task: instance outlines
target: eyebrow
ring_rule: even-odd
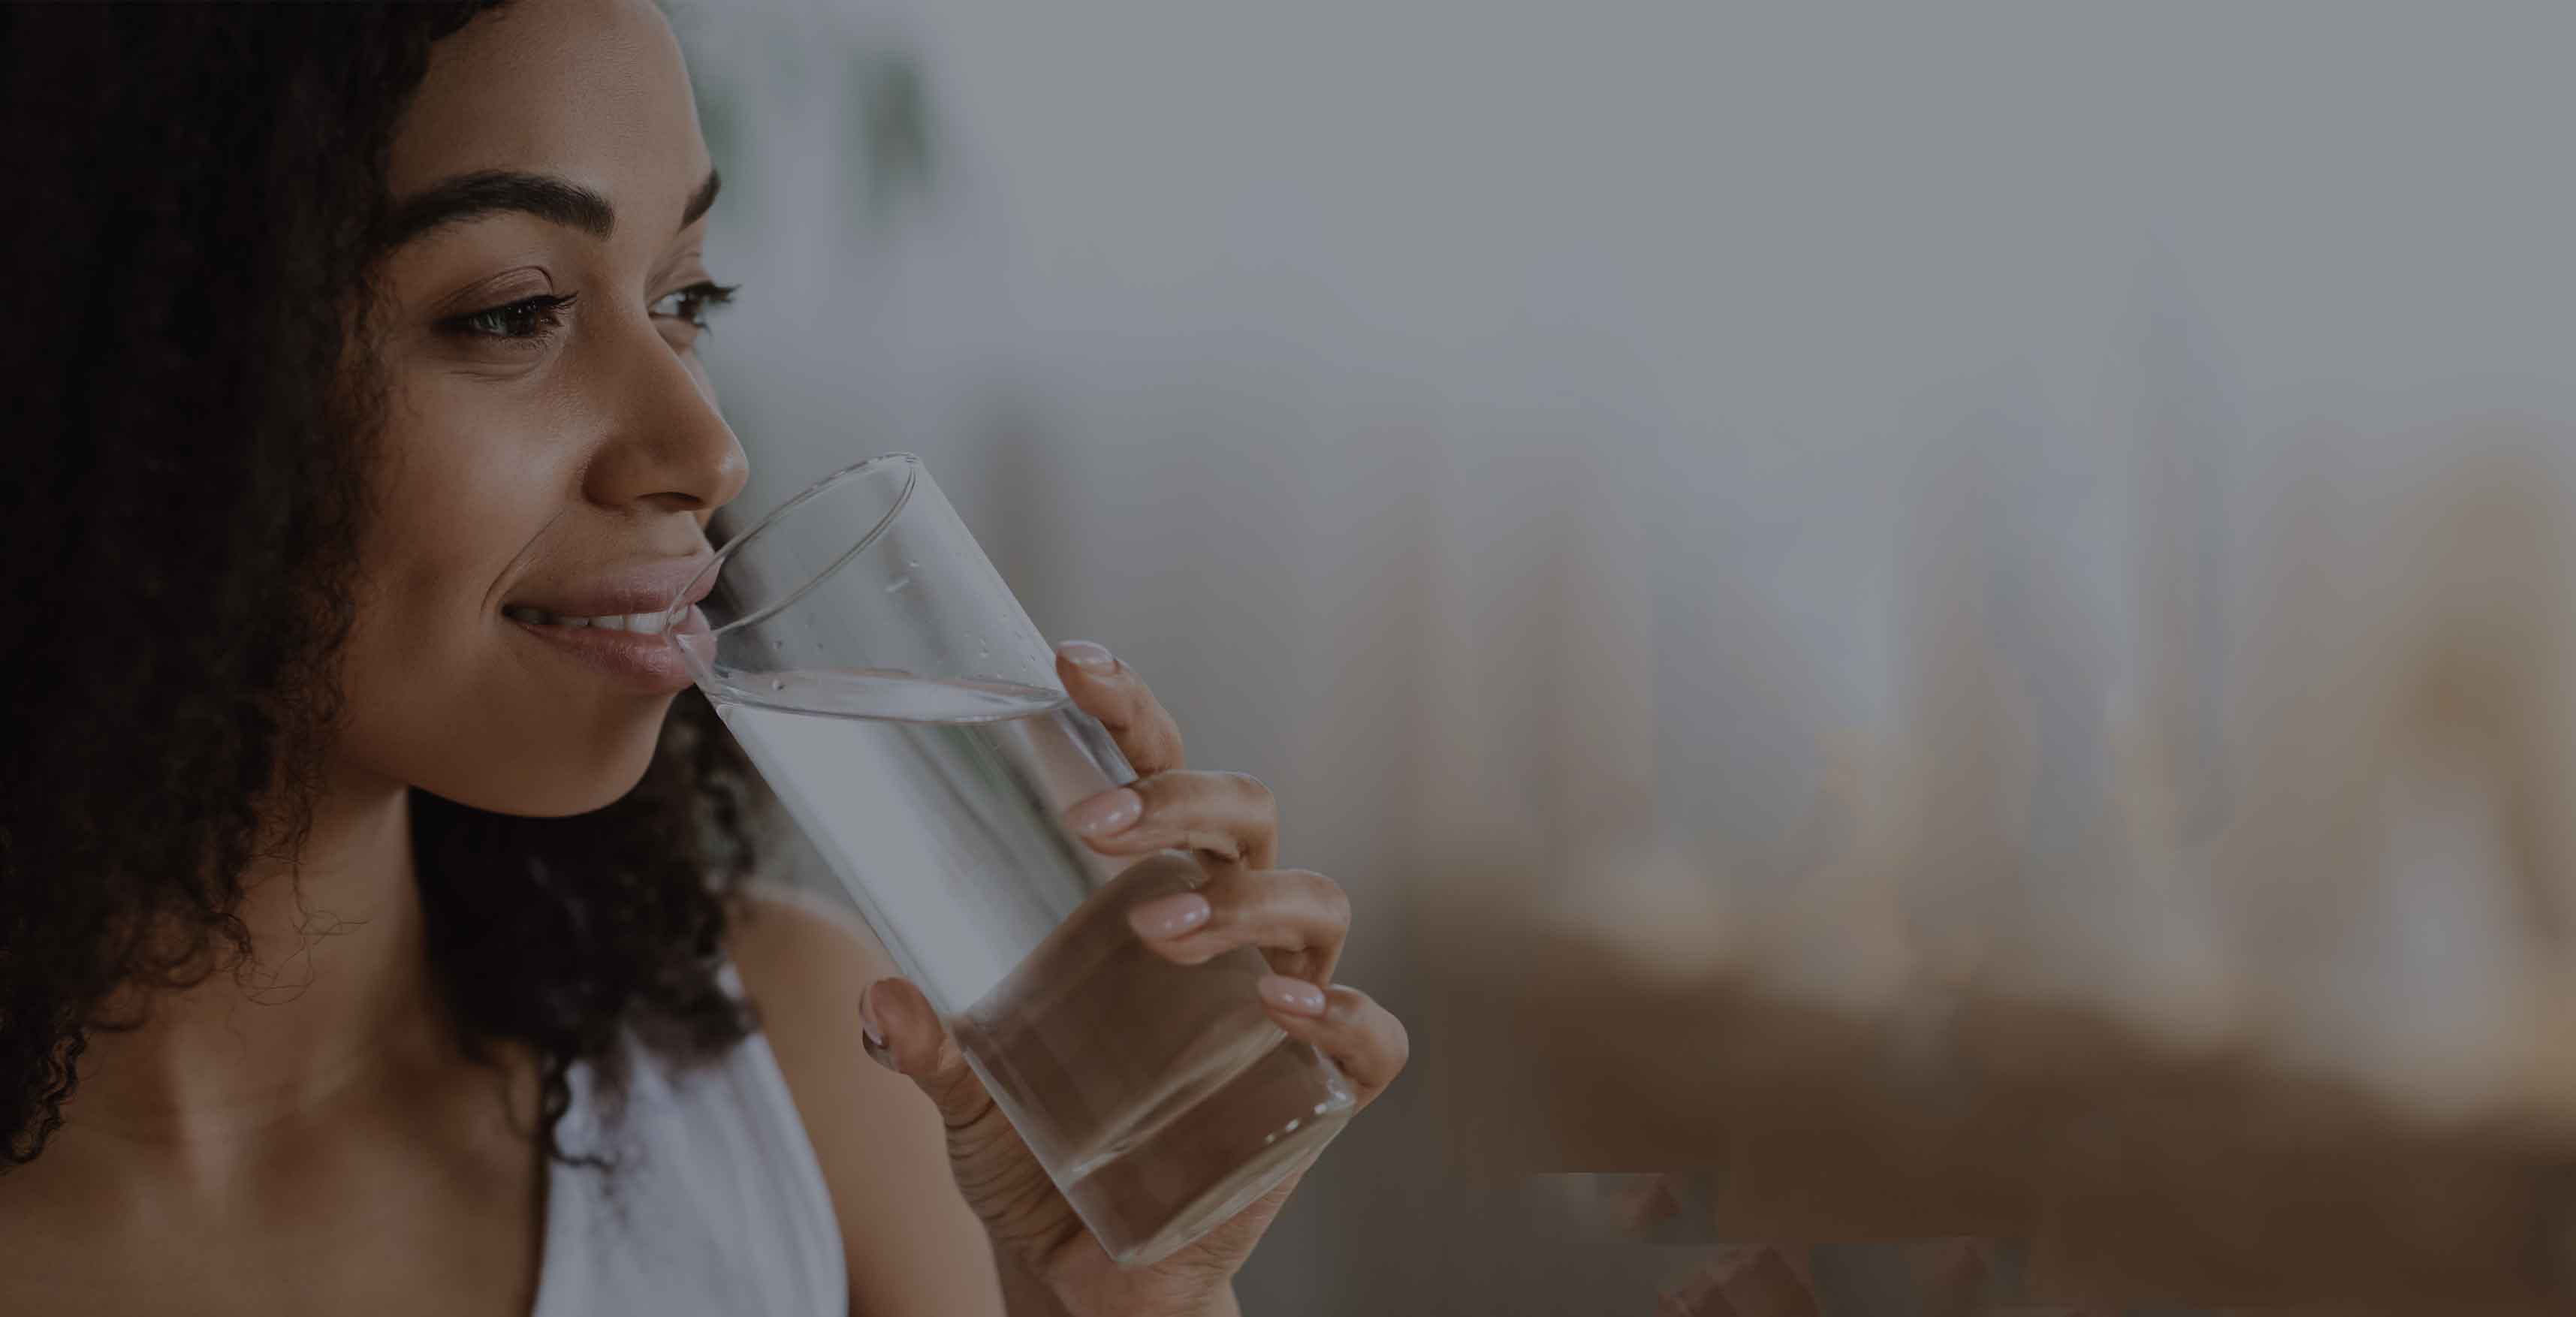
[[[382,228],[382,246],[394,248],[444,226],[503,213],[522,213],[604,238],[613,232],[616,216],[609,200],[596,191],[557,176],[513,171],[481,171],[451,177],[398,203]],[[685,205],[679,227],[684,228],[706,213],[715,200],[721,180],[712,169]]]

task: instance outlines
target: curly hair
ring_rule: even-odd
[[[9,696],[0,742],[0,1171],[33,1159],[61,1123],[85,1044],[126,988],[176,989],[250,964],[241,875],[256,858],[291,855],[310,825],[316,761],[339,709],[334,660],[349,632],[371,444],[383,407],[366,333],[387,193],[387,148],[436,42],[493,5],[491,0],[379,5],[55,5],[0,9],[0,175],[14,183],[16,278],[7,385],[13,453],[5,500]],[[716,1054],[749,1032],[751,1017],[718,981],[729,898],[751,871],[759,786],[702,698],[681,696],[640,787],[607,809],[563,820],[501,817],[414,792],[412,816],[433,979],[478,1058],[500,1039],[523,1043],[541,1058],[540,1142],[549,1158],[578,1163],[555,1139],[575,1063],[595,1063],[610,1101],[622,1090],[615,1041],[628,1028],[683,1060]]]

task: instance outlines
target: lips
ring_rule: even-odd
[[[686,687],[690,680],[673,636],[708,633],[704,617],[694,605],[714,584],[713,573],[692,585],[710,559],[706,554],[688,558],[627,566],[562,586],[533,588],[515,594],[501,606],[502,616],[525,634],[641,693],[668,694]],[[674,600],[686,588],[686,598]]]
[[[606,571],[577,582],[554,587],[534,586],[518,590],[502,605],[505,615],[516,613],[556,621],[628,618],[643,614],[662,615],[675,607],[675,598],[686,587],[689,596],[678,603],[695,604],[715,585],[713,574],[693,584],[713,555],[701,554],[683,558],[631,565]]]

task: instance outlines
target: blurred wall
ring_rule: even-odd
[[[1470,1184],[1526,1133],[1478,1124],[1479,1095],[1437,1026],[1485,1009],[1445,974],[1525,926],[1591,937],[1624,964],[1676,975],[1749,962],[1778,990],[1866,1020],[1941,974],[2093,1003],[2168,1041],[2253,1046],[2444,1120],[2502,1105],[2565,1115],[2576,1070],[2545,1024],[2568,1000],[2566,844],[2547,817],[2565,755],[2566,544],[2576,184],[2562,164],[2576,11],[2557,4],[1743,6],[1483,3],[1015,6],[968,0],[732,0],[678,7],[725,188],[710,259],[747,289],[707,349],[765,504],[846,461],[898,447],[922,453],[1049,635],[1109,643],[1181,714],[1195,761],[1259,774],[1283,798],[1290,858],[1347,884],[1361,920],[1344,972],[1416,1021],[1416,1073],[1334,1150],[1247,1274],[1247,1312],[1646,1311],[1626,1245],[1557,1243]],[[2417,693],[2501,688],[2503,715]]]

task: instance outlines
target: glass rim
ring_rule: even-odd
[[[684,603],[710,575],[718,573],[731,557],[802,504],[884,464],[905,468],[906,479],[891,504],[869,529],[821,570],[779,599],[711,630],[709,636],[720,635],[768,619],[804,597],[875,543],[909,503],[925,471],[919,456],[908,452],[892,452],[867,458],[825,475],[769,511],[750,526],[730,538],[686,584],[668,611],[676,616],[695,604]]]

